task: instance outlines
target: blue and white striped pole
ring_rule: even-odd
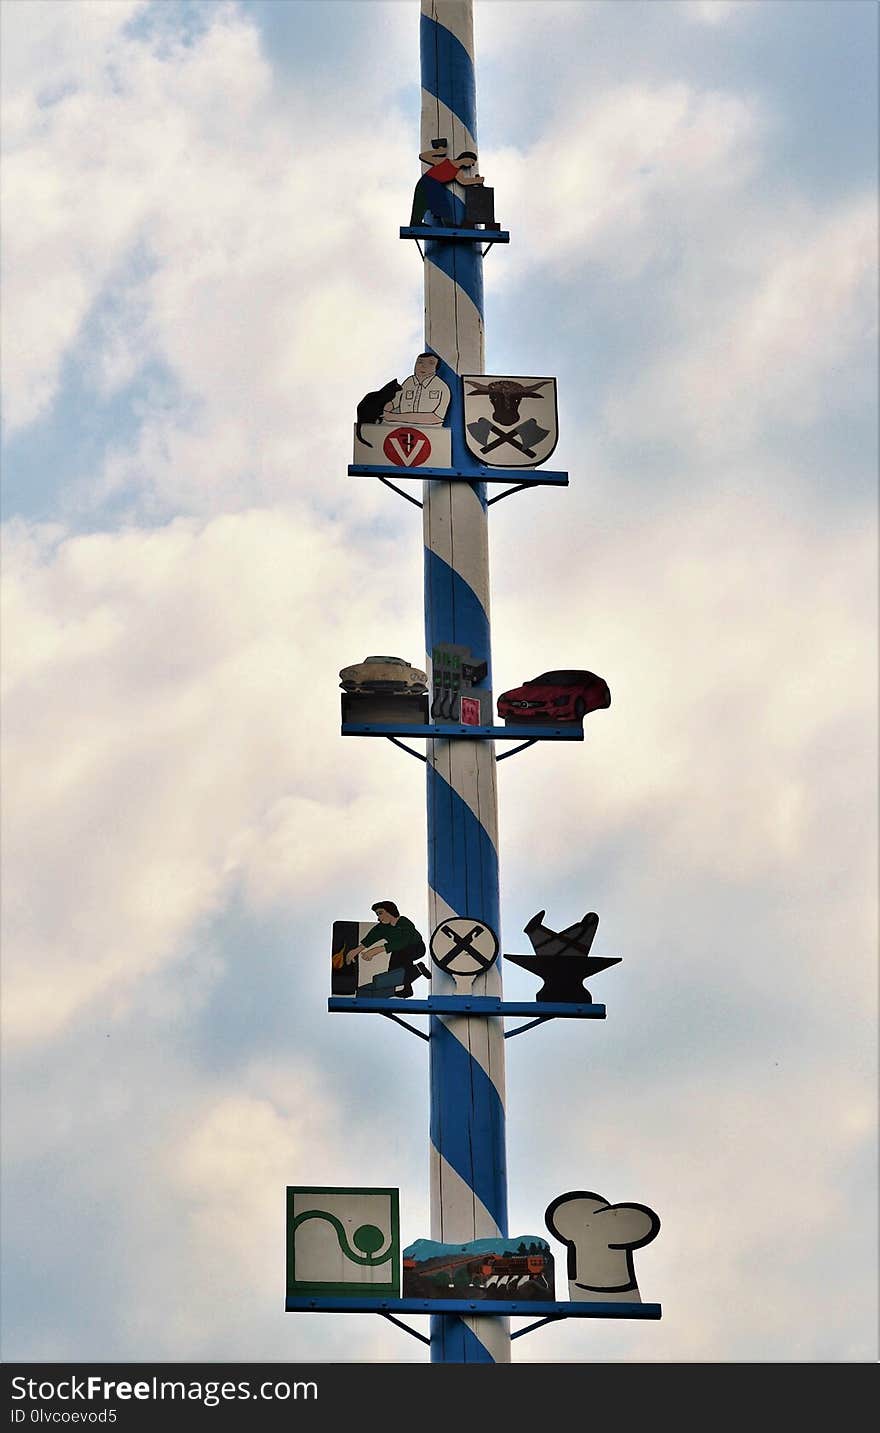
[[[504,1046],[502,1018],[432,1017],[430,1022],[431,1156],[431,1237],[448,1244],[507,1235]],[[429,913],[431,929],[450,916],[475,917],[499,933],[496,765],[492,741],[469,739],[428,742],[427,795]],[[488,544],[485,484],[429,480],[424,483],[425,601],[427,659],[438,642],[462,643],[489,666],[485,685],[491,688]],[[438,372],[451,389],[452,467],[474,466],[463,444],[460,373],[484,373],[482,259],[479,245],[431,239],[425,243],[425,348],[439,358]],[[446,137],[452,158],[464,150],[477,151],[472,0],[421,0],[422,151],[437,137]],[[431,1362],[510,1362],[510,1338],[507,1318],[446,1315],[431,1317]],[[473,994],[501,995],[500,961],[474,982]],[[434,967],[433,987],[436,994],[454,991],[453,978]],[[452,186],[459,213],[464,214],[460,186]]]

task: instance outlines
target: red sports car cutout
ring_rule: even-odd
[[[507,723],[514,724],[536,721],[550,724],[579,721],[588,713],[611,705],[611,698],[608,686],[604,679],[589,671],[572,669],[547,672],[517,688],[502,693],[497,700],[498,715]]]

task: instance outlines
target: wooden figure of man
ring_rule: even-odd
[[[405,998],[413,995],[412,981],[420,975],[430,975],[429,970],[418,961],[425,952],[424,941],[409,918],[401,915],[396,904],[388,900],[375,903],[371,908],[376,913],[378,924],[365,934],[361,944],[348,951],[345,957],[347,963],[358,957],[363,961],[369,961],[382,950],[387,950],[389,957],[387,973],[380,974],[367,986],[359,986],[357,994],[398,994]]]
[[[448,157],[448,147],[444,139],[432,140],[432,148],[421,153],[418,158],[431,166],[416,183],[410,226],[423,223],[428,215],[436,224],[451,226],[456,222],[450,193],[446,187],[454,181],[464,186],[484,184],[484,178],[477,174],[472,175],[465,173],[477,162],[477,155],[470,151],[463,151],[454,160]]]
[[[423,351],[415,360],[413,374],[400,385],[392,400],[383,407],[382,422],[399,425],[403,422],[419,427],[436,426],[442,425],[451,400],[450,388],[438,374],[439,360],[435,354]]]

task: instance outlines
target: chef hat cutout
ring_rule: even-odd
[[[550,1232],[567,1246],[567,1269],[570,1301],[588,1301],[641,1302],[633,1262],[633,1250],[643,1247],[655,1238],[660,1228],[660,1220],[656,1213],[643,1204],[629,1203],[613,1205],[594,1192],[576,1191],[566,1193],[554,1199],[545,1212],[545,1221]]]

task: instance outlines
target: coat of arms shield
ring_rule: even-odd
[[[545,462],[555,449],[558,438],[556,378],[462,375],[465,437],[468,450],[483,464],[495,467],[534,468]]]

